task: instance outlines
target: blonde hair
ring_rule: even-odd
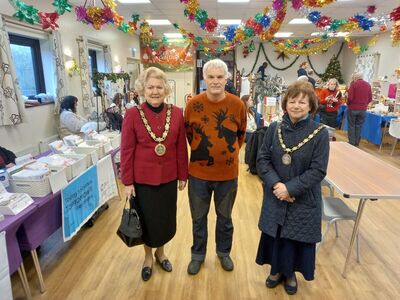
[[[172,93],[171,89],[168,83],[166,75],[163,71],[158,68],[154,67],[148,67],[144,72],[140,74],[138,78],[135,82],[135,89],[139,96],[143,97],[144,96],[145,84],[148,82],[149,78],[154,78],[162,80],[164,86],[165,92],[165,97],[166,97]]]
[[[336,78],[332,78],[328,80],[327,85],[328,85],[332,82],[334,82],[336,86],[337,89],[339,85],[339,84],[338,80]]]

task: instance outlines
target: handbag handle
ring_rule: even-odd
[[[130,203],[129,207],[132,208],[131,202],[132,203],[134,201],[135,197],[132,195],[130,197],[126,197],[126,200],[124,206],[124,208],[125,210],[128,199],[132,199],[132,201],[130,201]]]

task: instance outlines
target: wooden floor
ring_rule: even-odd
[[[255,263],[255,259],[260,233],[257,226],[262,198],[262,190],[258,178],[246,172],[246,165],[240,164],[239,191],[234,208],[233,219],[235,228],[233,248],[231,255],[235,263],[234,272],[223,272],[215,253],[215,219],[214,206],[210,209],[209,220],[209,237],[207,258],[199,274],[195,276],[189,276],[186,271],[190,259],[191,233],[191,221],[187,191],[179,193],[178,206],[178,228],[176,236],[166,247],[166,253],[173,265],[173,273],[166,273],[158,266],[154,265],[152,278],[147,282],[143,282],[140,275],[144,254],[142,247],[127,249],[115,234],[123,205],[123,201],[113,200],[109,202],[110,208],[101,215],[92,228],[84,229],[70,242],[63,243],[60,230],[56,233],[41,246],[39,255],[47,290],[43,295],[39,290],[39,283],[29,254],[24,260],[32,293],[34,299],[197,299],[289,299],[282,286],[272,289],[266,288],[264,283],[269,270],[269,266],[260,266]],[[307,282],[298,274],[299,291],[292,299],[399,299],[400,291],[400,221],[400,201],[387,200],[367,203],[360,227],[361,264],[356,262],[354,253],[346,280],[341,276],[353,223],[349,221],[342,221],[339,226],[340,237],[336,238],[332,229],[317,255],[315,281]],[[394,156],[390,157],[390,145],[380,153],[377,146],[362,142],[361,148],[400,168],[400,149],[396,151]],[[12,277],[13,294],[15,299],[24,299],[24,293],[18,277],[15,273]],[[357,201],[347,200],[350,206],[356,209]],[[337,133],[338,140],[347,140],[341,132]]]

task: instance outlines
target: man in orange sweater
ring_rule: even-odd
[[[188,267],[188,273],[194,275],[198,273],[206,256],[207,238],[207,217],[212,195],[213,193],[217,216],[216,229],[216,251],[224,270],[232,271],[234,267],[230,254],[232,245],[233,227],[231,215],[237,191],[238,181],[239,150],[243,143],[246,129],[246,109],[242,101],[235,95],[225,92],[224,88],[229,74],[226,63],[219,59],[215,59],[206,63],[203,68],[203,75],[206,86],[206,91],[194,97],[188,102],[185,112],[185,124],[187,136],[191,149],[189,169],[189,183],[188,187],[193,229],[193,244],[191,248],[191,261]]]

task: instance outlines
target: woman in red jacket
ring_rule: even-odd
[[[164,245],[174,237],[176,229],[177,184],[180,191],[185,188],[188,175],[188,166],[187,147],[182,109],[164,102],[171,91],[165,73],[158,68],[150,67],[143,72],[135,83],[135,88],[138,93],[145,101],[139,106],[127,110],[123,124],[121,146],[121,179],[125,187],[126,197],[135,196],[133,205],[138,211],[143,229],[143,236],[145,255],[141,276],[144,281],[149,280],[152,274],[153,258],[152,248],[157,248],[154,254],[156,261],[166,272],[172,272],[172,266],[164,252]]]
[[[320,91],[319,95],[320,99],[320,103],[324,108],[319,111],[321,119],[321,123],[325,124],[333,128],[337,128],[337,113],[339,108],[342,103],[342,95],[338,88],[339,82],[335,79],[330,79],[327,84],[327,88]]]

